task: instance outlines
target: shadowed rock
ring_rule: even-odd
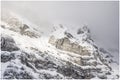
[[[13,59],[15,59],[15,58],[14,54],[10,54],[12,53],[5,51],[1,53],[1,62],[7,62]]]
[[[2,34],[1,39],[1,50],[4,51],[8,51],[12,52],[10,51],[16,51],[20,49],[17,47],[15,42],[12,37],[8,36],[3,36]]]

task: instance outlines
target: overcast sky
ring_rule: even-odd
[[[89,1],[84,2],[80,1],[76,1],[56,2],[51,1],[51,2],[46,1],[44,2],[31,1],[27,2],[18,2],[13,1],[9,2],[2,2],[2,9],[6,10],[5,9],[5,8],[10,10],[21,15],[40,27],[42,30],[43,26],[44,28],[49,30],[49,26],[52,24],[57,23],[65,24],[68,28],[71,27],[77,28],[82,26],[86,23],[91,30],[92,34],[92,36],[96,42],[98,44],[107,48],[113,48],[118,50],[119,40],[119,6],[118,2],[108,1],[99,2],[99,1],[94,2],[96,1],[87,2]]]

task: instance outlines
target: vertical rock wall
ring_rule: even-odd
[[[73,43],[69,40],[70,39],[66,37],[59,39],[55,39],[54,35],[53,37],[52,35],[49,40],[49,43],[53,45],[57,48],[63,50],[75,53],[82,55],[90,55],[90,52],[88,50],[84,50],[82,46],[81,46],[77,43]]]

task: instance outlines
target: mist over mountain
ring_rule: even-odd
[[[68,2],[63,2],[65,1],[57,2],[53,1],[49,2],[39,1],[22,1],[18,2],[14,1],[11,2],[7,1],[2,1],[1,20],[0,28],[1,32],[1,65],[2,63],[1,70],[1,78],[4,79],[119,79],[118,71],[119,73],[119,60],[118,62],[119,57],[118,46],[119,41],[118,37],[119,33],[118,32],[119,25],[118,15],[119,17],[118,10],[118,2],[116,1],[104,2],[106,1],[98,2],[93,1],[91,2],[78,1]]]
[[[93,37],[96,42],[97,43],[102,47],[106,48],[107,49],[115,48],[115,51],[117,48],[117,54],[118,52],[118,41],[119,43],[118,37],[119,23],[118,2],[116,1],[95,1],[90,1],[92,2],[86,1],[77,1],[63,2],[65,1],[58,2],[60,1],[55,2],[49,1],[51,2],[43,1],[39,2],[35,1],[28,1],[30,2],[25,1],[21,2],[23,1],[18,2],[14,1],[10,2],[8,1],[4,2],[3,0],[2,5],[2,11],[5,8],[19,14],[38,26],[45,31],[48,31],[52,25],[53,24],[57,23],[58,24],[63,24],[67,26],[68,28],[71,27],[76,28],[76,29],[84,25],[85,24],[89,26],[91,30],[92,34]]]

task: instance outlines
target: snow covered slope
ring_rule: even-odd
[[[33,25],[30,25],[30,22],[22,20],[23,19],[18,16],[13,16],[16,14],[11,14],[5,18],[3,17],[1,24],[0,31],[1,29],[1,53],[0,51],[1,57],[1,78],[4,79],[95,79],[93,78],[102,79],[117,79],[119,78],[118,71],[118,64],[112,59],[115,58],[102,48],[99,48],[92,39],[90,35],[90,30],[85,26],[77,31],[74,31],[70,29],[68,29],[64,26],[63,25],[59,25],[53,26],[53,32],[51,32],[50,36],[46,36],[41,33],[41,31],[37,30],[37,27]]]

